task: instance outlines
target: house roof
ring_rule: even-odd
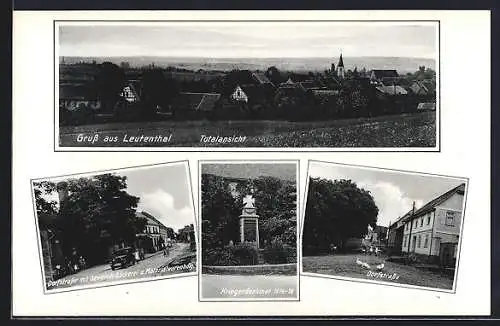
[[[167,227],[161,222],[153,216],[150,214],[144,211],[140,211],[142,212],[136,212],[136,216],[145,218],[151,221],[155,224],[157,224],[160,228],[167,229]]]
[[[340,91],[338,90],[322,89],[318,89],[316,90],[312,90],[313,95],[318,97],[322,97],[333,96],[339,95]]]
[[[267,84],[265,83],[271,84],[273,84],[272,83],[265,74],[264,72],[254,72],[253,71],[252,76],[258,83],[263,84]]]
[[[200,111],[212,111],[216,103],[220,98],[222,94],[212,93],[205,93],[202,98],[195,110]]]
[[[409,93],[402,87],[398,85],[390,86],[380,85],[382,86],[376,86],[376,89],[382,93],[389,95],[405,95]]]
[[[462,184],[435,198],[417,210],[412,214],[412,209],[396,221],[397,222],[401,220],[405,220],[409,218],[418,217],[427,213],[433,210],[437,206],[438,206],[450,198],[456,193],[464,195],[465,191],[465,183]]]
[[[266,101],[267,94],[266,93],[266,89],[261,86],[259,86],[251,84],[246,84],[248,85],[241,85],[241,87],[243,91],[247,96],[249,100],[255,103],[256,102],[261,102]]]
[[[372,71],[377,79],[380,79],[388,77],[399,77],[399,76],[396,70],[384,70],[374,69]]]
[[[85,84],[59,84],[59,99],[72,100],[95,100],[95,97],[92,96],[88,86]]]
[[[423,103],[419,103],[417,107],[417,110],[435,110],[436,108],[436,103],[430,102],[421,102]]]
[[[221,94],[215,93],[199,93],[183,92],[176,97],[174,101],[174,105],[184,109],[196,111],[209,111],[213,110],[214,106],[217,101],[221,96]]]
[[[308,80],[299,83],[301,87],[307,90],[312,89],[318,89],[322,87],[319,83],[313,80]]]

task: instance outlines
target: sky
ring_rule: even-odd
[[[59,55],[64,56],[104,56],[156,56],[179,57],[242,58],[323,57],[337,57],[340,52],[349,57],[373,56],[396,57],[435,58],[437,25],[429,23],[409,23],[365,22],[235,22],[178,22],[174,23],[103,25],[64,25],[59,27]]]
[[[373,169],[317,162],[311,162],[308,174],[312,177],[319,177],[332,180],[349,179],[356,183],[361,188],[370,191],[379,210],[377,225],[387,226],[401,216],[408,212],[412,207],[413,200],[415,201],[416,209],[420,208],[431,200],[439,196],[466,181],[461,179],[446,177],[442,177],[431,175],[422,175],[410,173],[396,172],[388,170],[377,170]]]
[[[126,191],[131,195],[139,197],[140,199],[136,211],[145,211],[152,215],[166,226],[171,227],[176,231],[190,224],[195,224],[195,218],[191,191],[189,185],[189,180],[186,167],[184,163],[178,163],[125,170],[113,173],[127,178],[127,187]],[[47,200],[58,202],[58,194],[55,192],[48,196],[45,196]],[[69,179],[67,178],[56,178],[49,181],[57,182]]]
[[[242,178],[257,178],[261,176],[269,176],[290,181],[296,181],[297,169],[297,163],[278,163],[274,162],[272,163],[208,163],[202,164],[202,173],[207,173],[225,177]]]
[[[127,177],[127,193],[140,197],[137,209],[139,211],[143,210],[154,216],[167,227],[171,227],[176,231],[182,228],[186,225],[195,223],[193,200],[189,185],[189,179],[186,167],[184,163],[172,164],[148,168],[132,170],[121,172],[119,174]]]

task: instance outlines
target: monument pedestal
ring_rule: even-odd
[[[239,215],[240,221],[240,239],[241,243],[250,243],[256,246],[256,248],[259,248],[259,232],[258,221],[259,217],[256,213],[256,207],[244,207],[240,216]]]

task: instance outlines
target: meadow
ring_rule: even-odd
[[[338,148],[367,147],[436,147],[436,111],[431,111],[365,118],[299,122],[258,120],[212,121],[203,120],[189,121],[169,121],[114,123],[74,126],[61,126],[59,130],[59,142],[61,147],[76,147],[80,146],[105,147],[121,146],[186,147],[300,147],[334,147]],[[172,133],[171,141],[164,143],[125,143],[121,140],[126,136],[155,136],[159,135],[168,137]],[[229,137],[240,136],[245,137],[245,141],[229,143],[205,143],[200,141],[202,135],[217,137]],[[82,134],[88,136],[99,134],[98,140],[92,144],[77,141],[78,136]],[[105,137],[118,139],[118,142],[103,142]]]

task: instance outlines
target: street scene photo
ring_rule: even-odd
[[[336,278],[451,292],[455,290],[468,179],[383,169],[353,166],[323,162],[310,161],[308,186],[302,235],[302,271],[304,275]]]
[[[298,161],[256,162],[200,162],[201,192],[200,204],[201,210],[201,261],[202,267],[199,280],[200,292],[200,301],[222,301],[299,300],[299,288],[297,251],[298,247],[297,220],[297,183]]]
[[[55,83],[56,149],[100,147],[205,147],[330,148],[402,148],[438,151],[439,81],[439,22],[403,21],[342,21],[271,21],[86,22],[55,23]]]
[[[36,213],[36,223],[38,227],[39,247],[46,292],[86,288],[179,276],[196,274],[196,247],[194,206],[186,162],[179,162],[116,170],[93,174],[31,180]]]

